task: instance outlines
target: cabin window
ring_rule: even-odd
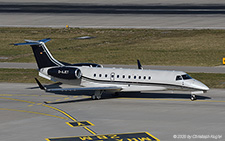
[[[146,79],[146,76],[144,76],[143,79]]]
[[[107,74],[105,74],[105,77],[107,77]]]
[[[121,76],[124,78],[125,78],[125,75]]]
[[[96,74],[94,74],[94,77],[96,77]]]
[[[176,75],[176,81],[181,80],[182,80],[182,78],[179,74],[177,77]]]
[[[119,78],[119,75],[117,75],[117,78]]]
[[[141,76],[139,76],[139,79],[141,79]]]
[[[134,79],[136,79],[136,76],[134,76]]]
[[[129,74],[128,78],[130,79],[131,77]]]
[[[151,76],[149,76],[148,78],[150,81],[151,77]]]
[[[99,77],[103,76],[101,75],[103,74],[99,74]]]

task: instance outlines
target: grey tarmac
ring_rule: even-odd
[[[218,140],[224,140],[225,136],[225,114],[224,110],[225,102],[225,96],[224,89],[212,89],[207,93],[197,96],[199,100],[193,101],[189,100],[190,94],[187,92],[174,92],[170,91],[158,92],[132,93],[126,93],[122,94],[118,97],[113,97],[110,95],[104,95],[102,100],[91,100],[91,96],[84,96],[84,94],[78,94],[74,96],[68,96],[58,95],[51,93],[46,93],[38,89],[36,84],[10,83],[0,83],[0,139],[3,141],[10,141],[14,140],[21,141],[27,140],[38,141],[54,137],[89,136],[94,134],[101,135],[140,132],[147,132],[159,139],[163,141],[186,140],[201,141],[200,135],[204,135],[204,137],[211,137],[203,140],[209,141]],[[90,121],[95,126],[88,126],[88,130],[83,127],[71,127],[65,122],[72,122],[73,118],[79,121]],[[44,104],[44,100],[54,102],[54,104]],[[213,137],[218,137],[216,140]]]
[[[58,0],[41,0],[37,2],[36,0],[0,0],[0,27],[54,27],[61,28],[66,26],[82,28],[142,28],[165,29],[225,29],[225,20],[224,16],[225,12],[225,2],[221,0],[190,0],[186,1],[182,0],[160,0],[156,1],[142,0],[138,1],[134,0],[121,0],[123,1],[113,0],[108,1],[100,0],[88,0],[84,1],[80,0],[75,1],[69,0],[60,1]]]

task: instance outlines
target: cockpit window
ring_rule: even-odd
[[[193,78],[187,74],[183,75],[182,76],[182,77],[184,80],[191,79]]]
[[[182,80],[182,78],[179,74],[177,77],[176,75],[176,81],[181,80]]]

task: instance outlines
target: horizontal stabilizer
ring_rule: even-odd
[[[41,43],[35,42],[28,42],[24,43],[20,43],[12,44],[16,46],[21,45],[39,45]]]
[[[38,45],[42,43],[45,43],[51,40],[50,38],[46,38],[46,39],[39,40],[37,41],[29,40],[25,40],[25,43],[18,43],[14,44],[15,46],[22,45]]]
[[[41,84],[37,78],[35,78],[36,81],[38,85],[41,90],[46,90],[46,88]]]

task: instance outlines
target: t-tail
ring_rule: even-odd
[[[27,42],[23,43],[18,43],[14,44],[15,46],[22,45],[30,45],[32,48],[37,64],[39,69],[47,67],[58,66],[63,66],[65,65],[61,62],[55,59],[51,54],[47,48],[45,44],[47,42],[51,40],[50,38],[45,38],[47,39],[37,40],[39,41],[28,40],[24,40]]]

